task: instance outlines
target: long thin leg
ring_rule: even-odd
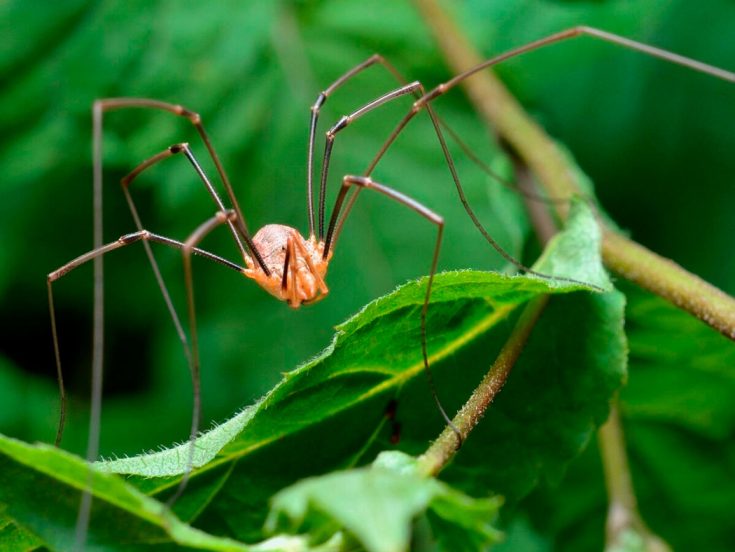
[[[436,116],[432,108],[427,105],[427,111],[431,117],[432,123],[446,161],[458,192],[460,201],[476,227],[481,233],[489,244],[504,258],[519,269],[527,273],[546,280],[557,281],[561,281],[585,285],[601,291],[605,290],[595,285],[572,278],[563,276],[557,276],[539,272],[525,265],[516,259],[501,246],[489,233],[482,224],[467,200],[454,163],[445,140]]]
[[[349,115],[344,116],[332,127],[326,133],[326,141],[324,151],[324,155],[321,172],[321,177],[319,199],[319,239],[324,239],[325,203],[326,188],[330,159],[335,137],[337,133],[362,116],[376,108],[381,106],[390,101],[408,94],[413,94],[420,89],[423,93],[423,88],[420,82],[416,81],[382,95],[361,107]]]
[[[493,57],[481,63],[437,86],[416,103],[420,106],[449,91],[462,81],[480,71],[522,54],[542,48],[546,46],[581,36],[587,36],[624,47],[678,65],[730,82],[735,83],[735,73],[680,55],[595,28],[584,26],[578,26],[548,36]]]
[[[178,314],[174,306],[169,292],[149,242],[143,241],[143,246],[165,303],[173,322],[187,361],[187,365],[191,366],[192,360],[189,344]],[[123,193],[138,231],[142,231],[144,227],[128,187],[136,177],[145,170],[158,162],[175,154],[173,146],[143,162],[121,180],[121,185]]]
[[[350,79],[369,67],[378,64],[382,65],[402,86],[408,83],[405,77],[389,62],[379,54],[374,54],[369,58],[348,71],[340,77],[320,94],[311,109],[311,114],[307,163],[307,200],[309,224],[309,235],[313,237],[315,228],[313,201],[313,156],[316,130],[320,110],[330,95],[338,88]],[[547,203],[567,203],[569,198],[555,198],[536,194],[532,191],[521,188],[506,180],[493,171],[478,157],[471,150],[448,124],[437,116],[438,121],[447,133],[458,145],[473,163],[477,165],[480,169],[502,185],[528,198]],[[377,163],[390,144],[386,143],[371,163],[365,174],[369,176]],[[324,185],[328,164],[328,158],[322,166],[322,187],[320,191],[320,205],[323,210]],[[422,86],[413,93],[418,99],[426,93]],[[350,204],[354,203],[358,194],[354,193],[350,200]],[[340,233],[341,226],[338,222],[336,236]],[[323,237],[323,229],[320,229],[320,237]],[[319,221],[323,226],[323,217]],[[348,206],[347,213],[352,208]]]
[[[176,154],[183,153],[193,167],[219,211],[223,212],[228,211],[222,200],[191,150],[188,143],[180,143],[174,145],[144,161],[121,180],[122,188],[136,224],[141,229],[142,225],[136,208],[129,193],[129,186],[140,174],[155,164]],[[242,250],[242,246],[239,236],[236,221],[228,219],[226,222],[238,247]],[[247,261],[247,254],[244,259]]]
[[[354,119],[390,100],[408,93],[413,93],[418,99],[426,94],[422,85],[417,81],[384,95],[364,106],[351,115],[342,117],[326,134],[326,141],[322,166],[319,202],[319,238],[324,239],[324,215],[325,195],[329,163],[335,134],[344,128]],[[482,170],[505,186],[529,197],[535,197],[542,201],[551,202],[560,201],[567,202],[568,198],[547,198],[522,190],[501,178],[479,159],[449,126],[433,113],[431,107],[426,105],[439,134],[438,124],[443,126],[460,147]],[[413,115],[404,118],[378,152],[366,171],[364,176],[370,176],[378,162],[412,117]],[[534,272],[521,264],[510,255],[480,226],[480,230],[495,249],[511,263],[528,272]],[[344,221],[358,197],[361,188],[357,188],[350,197],[343,216],[337,223],[334,238],[335,243],[341,231]],[[406,81],[396,69],[381,58],[381,62],[400,83]],[[468,212],[472,209],[464,198],[464,193],[457,179],[460,198]],[[352,70],[336,82],[340,84],[356,73],[356,70]],[[313,216],[311,201],[311,188],[309,187],[309,202],[310,216]],[[313,136],[311,136],[309,163],[312,159]],[[452,158],[448,157],[447,162],[453,167]],[[361,70],[367,62],[354,69]],[[311,178],[311,167],[309,167],[309,178]],[[448,149],[444,155],[449,156]],[[321,104],[317,101],[316,107]]]
[[[60,351],[57,332],[57,327],[52,290],[52,284],[76,268],[105,254],[139,241],[159,243],[180,250],[184,249],[185,243],[143,230],[124,235],[117,240],[79,256],[61,267],[48,274],[47,281],[52,334],[57,372],[61,394],[61,410],[57,433],[56,444],[59,444],[63,435],[66,407],[66,401],[60,356]],[[241,272],[246,268],[200,248],[193,248],[193,253],[236,271]]]
[[[735,82],[735,73],[727,71],[675,54],[590,27],[576,27],[549,36],[494,57],[458,75],[444,83],[440,84],[417,100],[407,114],[399,123],[376,155],[365,173],[368,177],[382,157],[411,119],[424,108],[429,113],[443,152],[463,206],[475,225],[491,246],[507,260],[522,270],[542,278],[577,282],[572,279],[551,276],[528,269],[509,254],[489,235],[467,201],[455,166],[446,144],[438,119],[431,106],[431,102],[456,86],[465,79],[482,70],[527,52],[569,39],[584,35],[622,46],[730,82]],[[355,193],[345,209],[345,217],[354,202]],[[342,226],[338,222],[334,240],[338,237]]]
[[[380,54],[374,54],[363,62],[357,65],[338,78],[329,86],[321,92],[314,103],[311,108],[307,162],[307,199],[309,226],[309,236],[315,236],[315,218],[313,204],[313,166],[314,148],[316,131],[320,110],[328,98],[332,93],[346,82],[364,70],[372,66],[377,64],[381,65],[397,79],[400,84],[405,84],[406,82],[402,75],[388,62]]]
[[[207,177],[187,143],[181,143],[173,145],[159,153],[142,162],[121,180],[122,190],[138,231],[143,231],[143,224],[129,189],[134,180],[145,171],[159,162],[182,152],[194,168],[209,194],[220,211],[225,212],[225,207],[220,197]],[[152,268],[155,277],[183,348],[188,365],[192,365],[191,351],[182,325],[177,313],[155,257],[148,241],[143,241],[143,246]],[[242,244],[235,223],[231,220],[226,220],[235,241],[242,252]]]
[[[47,279],[47,284],[49,308],[49,312],[51,323],[52,336],[56,367],[57,378],[59,390],[60,404],[59,418],[54,445],[57,447],[60,445],[66,418],[66,407],[67,401],[63,376],[60,360],[59,346],[53,296],[51,281]]]
[[[58,337],[52,287],[53,283],[76,268],[90,261],[96,261],[109,252],[142,240],[144,242],[150,241],[185,251],[188,246],[182,242],[144,230],[140,230],[131,234],[126,234],[115,241],[97,248],[80,256],[48,274],[46,280],[48,289],[49,309],[51,320],[51,332],[54,343],[54,352],[56,363],[56,371],[61,392],[61,403],[58,428],[56,434],[56,445],[60,443],[63,435],[66,412],[66,398]],[[92,492],[84,492],[79,507],[75,532],[75,549],[82,549],[92,506]],[[97,457],[99,437],[99,420],[102,391],[101,387],[93,393],[93,406],[96,401],[98,409],[94,416],[90,415],[90,443],[94,443],[94,448],[87,446],[87,460],[92,463]],[[242,273],[245,268],[222,257],[196,247],[189,247],[190,252]],[[198,398],[198,371],[197,376],[197,383],[195,387],[195,405],[192,417],[198,426],[199,413]],[[227,218],[235,216],[233,211],[229,211],[223,215]],[[194,443],[192,442],[189,466],[191,465]],[[182,492],[186,483],[183,479],[180,488]],[[103,352],[96,349],[99,355]],[[192,368],[192,379],[195,373]],[[196,436],[196,430],[191,431]],[[187,470],[186,480],[190,469]],[[99,375],[101,384],[101,370]],[[94,456],[89,456],[94,451]]]
[[[187,305],[192,355],[191,372],[193,395],[192,417],[189,452],[185,470],[176,492],[166,502],[170,506],[180,497],[188,483],[192,469],[196,444],[196,439],[198,434],[201,414],[201,394],[200,361],[194,292],[191,259],[193,254],[197,253],[198,249],[196,245],[202,241],[208,234],[219,226],[230,222],[236,215],[233,209],[226,212],[220,211],[213,217],[201,224],[187,239],[182,248],[182,252],[187,298]]]
[[[330,94],[337,88],[363,70],[378,63],[384,66],[391,75],[401,84],[405,86],[407,81],[397,69],[380,55],[375,54],[340,77],[323,92],[319,96],[311,109],[312,114],[310,127],[307,178],[307,195],[309,219],[309,229],[310,235],[314,235],[314,217],[312,197],[313,161],[313,155],[316,126],[320,109]],[[526,197],[549,203],[568,202],[568,198],[552,198],[539,195],[514,185],[499,176],[477,157],[452,129],[436,115],[438,122],[471,160],[484,172],[504,186],[517,192]],[[319,203],[320,214],[319,219],[319,238],[323,238],[325,191],[334,133],[343,128],[352,116],[345,116],[327,133],[327,140],[321,172],[321,179]],[[408,121],[407,119],[392,134],[393,138],[384,144],[367,169],[365,175],[369,176],[380,159]],[[345,210],[345,215],[350,211],[359,194],[360,188],[357,188],[349,200],[348,205]],[[419,84],[412,92],[417,99],[426,94],[424,88]],[[341,231],[343,219],[336,224],[335,242]]]
[[[186,142],[174,145],[142,162],[121,180],[122,189],[137,228],[139,231],[143,230],[143,225],[129,189],[134,180],[146,170],[159,162],[178,154],[183,153],[193,167],[216,206],[222,212],[226,211],[224,204],[214,187]],[[149,243],[144,240],[143,245],[163,297],[174,324],[185,354],[189,367],[193,365],[192,354],[182,324],[174,307],[169,293]],[[242,249],[242,245],[234,222],[231,218],[225,220],[237,245]]]
[[[187,364],[191,366],[191,353],[188,341],[166,285],[155,257],[148,241],[143,241],[143,246],[165,303],[173,322],[187,360]],[[136,177],[150,167],[162,160],[172,156],[176,153],[172,146],[141,163],[132,171],[121,179],[121,187],[136,227],[140,232],[144,229],[143,224],[129,190],[129,186]]]
[[[475,154],[472,150],[452,128],[437,115],[437,119],[444,131],[459,147],[471,162],[475,164],[480,170],[504,187],[526,198],[540,203],[551,204],[566,204],[570,201],[568,197],[556,197],[535,193],[533,190],[514,182],[509,181],[501,176],[486,163]]]
[[[537,272],[526,266],[509,254],[487,231],[477,217],[466,198],[456,167],[443,135],[439,121],[432,107],[427,103],[419,105],[417,100],[408,113],[397,125],[379,151],[365,172],[365,176],[370,176],[380,160],[406,126],[421,109],[426,108],[429,115],[445,159],[459,196],[460,201],[476,227],[487,241],[502,257],[522,271],[538,276],[545,279],[568,281],[576,283],[585,283],[569,278],[557,277]],[[355,192],[346,206],[342,220],[336,223],[335,241],[341,232],[344,220],[350,211],[357,197]],[[426,98],[428,94],[421,97]]]
[[[346,195],[351,186],[355,186],[374,190],[383,194],[416,212],[430,222],[437,226],[437,236],[421,314],[421,342],[423,362],[425,371],[432,396],[444,420],[457,436],[457,448],[461,447],[462,441],[461,436],[444,409],[438,396],[428,357],[426,331],[426,321],[431,294],[432,285],[437,268],[444,226],[444,219],[439,215],[413,199],[397,191],[382,184],[375,182],[370,177],[349,175],[344,177],[342,186],[338,195],[331,217],[325,248],[324,258],[327,258],[331,236]]]
[[[406,85],[407,81],[401,73],[389,62],[379,54],[374,54],[365,61],[359,64],[340,77],[319,95],[315,103],[311,108],[311,116],[309,136],[309,144],[307,162],[307,200],[309,220],[309,236],[314,235],[315,225],[313,203],[313,155],[316,129],[320,110],[328,98],[334,91],[348,80],[367,68],[377,64],[381,65],[402,85]],[[529,192],[520,190],[516,187],[500,178],[475,156],[452,129],[440,119],[437,119],[457,143],[481,169],[502,184],[525,195],[534,196]],[[386,144],[365,173],[369,175],[389,144]],[[414,94],[418,100],[425,92],[421,86]],[[547,198],[539,196],[539,201],[554,201]],[[323,164],[322,173],[327,171]],[[320,199],[320,204],[323,210],[323,201]],[[325,192],[320,190],[321,198]],[[323,231],[320,231],[320,236],[323,236]],[[322,180],[326,181],[324,174]],[[568,201],[564,199],[558,201]],[[417,95],[418,90],[421,94]]]
[[[437,137],[457,190],[460,201],[476,227],[491,246],[505,259],[519,269],[527,273],[546,280],[566,282],[584,285],[602,292],[604,289],[596,285],[573,278],[543,273],[528,267],[516,259],[501,246],[489,233],[482,224],[467,200],[456,168],[440,127],[437,117],[432,107],[427,104],[427,111],[430,117]],[[552,198],[557,202],[560,198]]]
[[[103,114],[107,111],[129,108],[139,108],[158,109],[186,118],[193,124],[205,145],[216,167],[235,212],[238,232],[247,245],[253,257],[267,275],[270,273],[248,232],[242,212],[223,166],[202,124],[200,115],[181,106],[153,100],[137,98],[111,98],[94,101],[93,108],[93,202],[94,217],[93,232],[94,236],[93,247],[98,250],[103,244],[103,192],[102,179]],[[94,259],[94,293],[92,387],[87,458],[90,462],[97,458],[99,446],[99,429],[103,375],[104,311],[103,257],[99,256]],[[84,492],[76,532],[76,543],[82,543],[88,523],[88,516],[91,509],[91,494]],[[246,256],[245,249],[240,239],[235,237],[244,260]],[[157,275],[157,281],[163,282]]]
[[[478,72],[511,58],[536,49],[572,38],[584,35],[622,46],[730,82],[735,82],[735,73],[728,71],[676,54],[597,29],[584,26],[580,26],[557,33],[494,57],[472,68],[437,86],[416,101],[409,112],[390,135],[376,155],[364,174],[370,177],[375,167],[403,129],[418,112],[426,108],[437,131],[441,145],[464,207],[478,229],[489,243],[507,260],[523,270],[525,268],[499,246],[485,230],[467,202],[452,159],[439,128],[441,122],[431,107],[430,102],[447,92],[465,79]],[[345,214],[349,212],[357,194],[353,194],[345,210]],[[553,202],[566,201],[566,198],[543,198],[543,200]],[[342,225],[340,221],[335,232],[335,240],[339,235]],[[546,275],[534,273],[542,277],[549,277]],[[468,150],[459,142],[463,150]],[[450,131],[450,136],[455,134]]]
[[[145,98],[109,98],[96,101],[93,108],[95,113],[99,113],[100,132],[98,141],[101,145],[101,124],[103,112],[129,108],[145,108],[162,110],[187,119],[192,123],[205,145],[221,179],[227,195],[236,214],[234,222],[240,236],[256,261],[266,274],[270,273],[259,252],[253,243],[240,207],[231,184],[217,153],[201,121],[201,115],[182,106]],[[237,240],[241,253],[245,255],[245,248],[241,241]]]
[[[103,371],[104,345],[104,277],[103,256],[94,259],[94,274],[92,370],[90,412],[86,458],[89,463],[98,457],[99,448]],[[93,106],[93,245],[94,249],[100,249],[103,243],[102,158],[102,125],[103,109],[96,102]],[[75,531],[75,548],[80,548],[83,544],[88,525],[92,499],[91,492],[84,492],[81,499]],[[61,440],[63,428],[63,418],[65,414],[65,397],[62,393],[61,398],[63,402],[61,410],[60,423],[56,438],[57,444]],[[64,388],[58,356],[58,341],[55,347],[57,358],[57,375],[60,389]],[[58,338],[53,317],[53,307],[51,307],[54,338]],[[53,299],[49,283],[49,300]],[[87,478],[91,483],[91,471]]]

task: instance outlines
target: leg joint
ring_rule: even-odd
[[[189,150],[189,144],[187,142],[175,144],[169,147],[169,150],[171,154],[177,154],[183,151],[185,151]]]
[[[118,242],[124,245],[130,244],[140,240],[146,240],[150,238],[150,232],[146,230],[142,230],[137,232],[123,235],[118,240]]]
[[[327,96],[326,92],[321,92],[318,97],[314,104],[311,108],[311,112],[316,114],[319,110],[324,104],[326,102]]]
[[[332,128],[327,131],[327,138],[333,139],[335,134],[346,127],[353,119],[349,116],[346,115],[341,117],[338,121]]]
[[[180,105],[176,105],[176,110],[179,115],[188,119],[195,125],[201,124],[201,116],[196,112],[190,110]]]
[[[350,175],[343,176],[343,187],[348,187],[351,185],[356,185],[362,187],[369,187],[374,183],[370,177]]]
[[[234,209],[228,209],[224,211],[216,211],[215,216],[220,223],[224,223],[230,221],[234,221],[236,218],[236,213]]]

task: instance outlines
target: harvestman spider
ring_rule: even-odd
[[[234,270],[255,281],[269,293],[294,308],[319,301],[329,293],[324,277],[337,239],[358,194],[353,194],[345,205],[346,195],[352,187],[372,189],[410,208],[437,226],[437,236],[424,305],[421,315],[422,345],[425,368],[429,369],[425,341],[425,322],[433,278],[438,260],[444,222],[441,216],[409,197],[383,184],[373,181],[369,175],[390,144],[386,144],[372,162],[369,171],[363,176],[345,175],[325,233],[326,190],[329,164],[335,136],[356,119],[391,100],[411,93],[419,99],[425,90],[418,81],[406,84],[381,96],[341,119],[327,132],[320,182],[318,209],[318,235],[313,204],[313,163],[316,132],[320,109],[335,90],[357,74],[375,64],[381,64],[401,83],[405,82],[396,69],[379,55],[375,54],[340,77],[320,94],[311,109],[307,168],[309,239],[291,227],[275,224],[265,225],[252,238],[230,182],[198,114],[181,106],[150,99],[122,98],[98,100],[93,106],[94,128],[94,169],[96,197],[100,198],[102,126],[102,114],[107,111],[130,108],[144,108],[162,110],[189,120],[197,130],[216,168],[232,206],[228,209],[188,145],[183,143],[173,145],[141,163],[121,180],[122,189],[137,228],[136,232],[124,235],[114,242],[98,246],[48,274],[48,287],[53,337],[62,404],[56,444],[61,440],[65,418],[65,395],[60,362],[52,289],[53,282],[90,260],[98,260],[108,252],[142,241],[189,362],[194,380],[195,412],[191,433],[195,436],[198,426],[199,396],[199,361],[192,280],[191,255],[196,254]],[[142,172],[161,161],[178,154],[184,155],[191,164],[217,207],[216,214],[202,224],[183,242],[148,231],[144,228],[129,190],[130,185]],[[189,344],[148,242],[158,243],[182,250],[183,254],[191,344]],[[220,225],[227,225],[243,260],[243,266],[197,247],[198,242]],[[522,269],[547,278],[522,265],[493,242],[507,259]],[[429,106],[429,112],[437,132],[441,133],[438,120]],[[445,420],[450,422],[432,387],[436,402]],[[101,202],[98,198],[95,211],[99,219]],[[97,351],[95,362],[100,362]],[[101,332],[96,323],[96,333]]]
[[[543,278],[576,281],[570,278],[541,274],[523,265],[500,247],[484,228],[466,200],[457,171],[442,131],[443,124],[433,111],[430,103],[481,70],[527,52],[583,35],[618,45],[734,83],[735,74],[685,57],[589,27],[576,27],[546,37],[487,60],[426,92],[418,81],[407,84],[393,66],[378,55],[374,55],[342,76],[320,94],[311,109],[307,166],[307,185],[309,237],[305,238],[293,228],[282,225],[267,225],[251,237],[232,187],[198,114],[180,106],[154,100],[125,98],[101,100],[94,103],[95,249],[75,259],[48,275],[48,288],[53,336],[62,403],[57,443],[61,440],[65,413],[65,399],[52,295],[52,283],[73,269],[93,259],[96,263],[95,351],[93,377],[93,405],[88,456],[92,459],[96,456],[101,374],[101,257],[106,253],[142,240],[185,351],[191,370],[194,389],[194,402],[189,463],[179,491],[181,491],[190,471],[199,420],[199,362],[192,280],[191,255],[195,254],[221,264],[253,279],[268,292],[294,308],[323,299],[329,291],[324,279],[336,241],[360,191],[365,188],[374,190],[413,210],[437,227],[437,234],[421,316],[422,355],[433,396],[444,419],[452,424],[439,401],[431,381],[426,344],[426,317],[441,244],[444,222],[441,216],[409,197],[390,187],[372,180],[371,174],[382,157],[413,117],[425,108],[428,112],[462,204],[475,225],[492,247],[519,269]],[[123,190],[138,230],[106,245],[101,244],[101,180],[102,113],[124,108],[146,108],[160,110],[188,119],[196,129],[216,167],[231,206],[227,208],[187,144],[176,144],[143,162],[121,181]],[[217,207],[216,214],[202,224],[183,242],[149,232],[143,226],[128,189],[133,180],[143,171],[162,160],[182,153],[192,165]],[[411,93],[417,97],[410,110],[395,128],[363,174],[345,176],[325,231],[325,195],[331,154],[336,135],[356,119],[391,100]],[[335,90],[358,73],[375,64],[381,64],[401,83],[400,87],[381,96],[341,119],[327,131],[318,198],[318,233],[313,204],[313,163],[315,136],[320,109]],[[182,250],[183,255],[191,345],[189,346],[151,251],[149,241]],[[222,225],[228,226],[243,260],[243,266],[197,247],[200,241],[213,230]],[[540,198],[549,201],[566,201],[568,198]],[[481,162],[471,155],[472,160],[482,166]],[[460,147],[468,153],[467,148],[459,141]],[[345,201],[351,189],[353,194]]]

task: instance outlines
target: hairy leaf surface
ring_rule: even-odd
[[[177,515],[212,534],[228,535],[244,542],[260,542],[268,501],[277,491],[305,477],[366,463],[398,437],[403,450],[419,454],[443,427],[426,387],[420,344],[420,316],[427,279],[410,282],[370,305],[340,326],[332,344],[324,353],[289,374],[262,400],[202,436],[196,443],[195,466],[187,490],[174,506]],[[540,477],[556,478],[586,444],[595,426],[606,418],[609,398],[622,382],[625,365],[625,343],[622,333],[622,297],[618,292],[590,293],[588,284],[472,271],[437,274],[428,319],[428,352],[439,395],[451,411],[464,402],[504,342],[522,305],[541,294],[555,295],[500,397],[445,475],[463,489],[481,483],[488,489],[515,497],[525,494]],[[599,236],[592,214],[581,201],[574,206],[568,229],[553,240],[536,270],[552,268],[559,274],[609,289],[610,284],[598,261]],[[175,489],[188,461],[189,443],[165,451],[98,463],[97,470],[133,474],[129,482],[163,502]],[[38,482],[55,488],[55,497],[66,502],[59,513],[68,520],[74,518],[79,490],[85,486],[86,471],[78,469],[69,478],[39,466]],[[449,538],[461,518],[452,505],[435,511],[426,519],[438,529],[436,538]],[[152,507],[125,485],[121,492],[125,500],[112,505],[139,514],[159,531],[160,520],[147,515]],[[106,504],[94,509],[93,521],[112,515]],[[422,508],[407,506],[402,524],[405,535],[407,515]],[[108,474],[101,481],[117,486],[124,484]],[[32,470],[25,474],[25,485],[35,484]],[[47,463],[52,467],[57,457],[51,454]],[[61,456],[70,465],[79,460]]]

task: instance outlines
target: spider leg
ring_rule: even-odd
[[[320,93],[310,110],[311,114],[310,120],[307,162],[307,198],[309,226],[309,236],[315,236],[315,217],[313,205],[313,169],[314,147],[317,125],[321,108],[332,93],[348,81],[366,69],[375,65],[382,65],[401,85],[405,85],[407,81],[403,77],[384,57],[378,54],[374,54],[367,59],[354,67],[338,78]]]
[[[435,99],[445,94],[466,79],[480,71],[528,52],[583,35],[618,45],[730,82],[735,82],[735,74],[701,62],[594,28],[579,26],[546,37],[509,51],[482,62],[434,88],[417,100],[386,140],[366,171],[364,176],[369,176],[382,157],[405,127],[421,110],[426,109],[430,117],[462,205],[478,230],[492,247],[504,258],[520,270],[544,279],[583,283],[573,279],[545,274],[533,270],[521,263],[501,247],[486,230],[467,201],[457,170],[444,138],[440,122],[431,105]],[[486,102],[481,101],[477,102],[488,110],[493,107]],[[345,217],[354,202],[354,195],[345,211]],[[558,203],[563,198],[546,198]],[[341,229],[341,224],[337,224],[336,237]]]
[[[144,229],[133,233],[124,235],[115,241],[94,249],[76,258],[54,271],[48,274],[47,279],[50,318],[61,404],[58,429],[55,442],[58,447],[62,438],[66,414],[66,397],[64,386],[57,327],[53,297],[52,284],[76,268],[90,261],[96,261],[108,253],[139,241],[159,243],[182,251],[189,255],[196,254],[241,273],[246,269],[224,258],[189,244],[156,234]],[[92,395],[92,412],[90,416],[89,439],[87,454],[90,462],[95,461],[99,442],[99,423],[101,407],[102,374],[101,370],[93,378],[93,385],[99,386]],[[81,548],[89,521],[92,497],[91,492],[85,491],[82,495],[76,526],[76,548]],[[193,428],[198,425],[199,414],[198,379],[198,352],[193,346],[189,359],[192,379],[196,381],[194,390],[195,396],[195,407],[192,424]],[[217,224],[236,215],[230,210],[225,213],[220,213],[215,217]],[[189,475],[185,475],[179,490],[184,487]],[[189,459],[193,458],[194,444],[193,441]],[[192,342],[196,344],[196,331],[192,335]],[[101,355],[101,349],[95,349],[96,353]],[[192,434],[196,436],[196,431],[192,428]],[[89,456],[94,451],[95,456]]]
[[[193,466],[197,435],[199,430],[201,411],[201,392],[200,361],[192,269],[192,255],[202,251],[196,247],[206,236],[219,226],[227,223],[237,216],[234,210],[218,211],[214,216],[203,223],[188,237],[181,248],[182,254],[186,289],[192,361],[190,365],[193,393],[193,402],[189,452],[184,473],[176,491],[168,500],[167,503],[170,507],[181,495],[187,486]],[[242,272],[243,268],[235,266],[237,270]]]
[[[219,210],[225,212],[226,208],[222,200],[191,150],[188,144],[182,143],[174,145],[142,162],[121,180],[122,189],[138,231],[143,229],[143,225],[130,191],[130,186],[139,175],[159,162],[180,153],[184,155],[192,166]],[[157,282],[174,324],[187,357],[189,356],[188,345],[182,325],[176,312],[149,243],[143,242],[144,248],[154,273]],[[243,256],[245,263],[249,262],[249,257],[245,254],[235,222],[227,219],[227,224],[235,241]]]
[[[287,254],[290,265],[290,271],[289,278],[290,282],[289,287],[289,295],[288,304],[293,308],[297,308],[300,304],[299,300],[298,279],[298,260],[296,255],[294,241],[295,243],[295,237],[289,236],[287,243]]]
[[[367,113],[395,99],[408,94],[414,94],[419,90],[423,93],[423,88],[420,82],[415,81],[382,95],[366,104],[348,115],[344,116],[326,132],[326,139],[321,174],[319,198],[319,239],[324,239],[325,205],[325,198],[330,159],[333,146],[336,134]]]
[[[432,396],[440,413],[447,424],[454,432],[457,438],[457,448],[461,447],[463,439],[460,433],[447,414],[439,398],[430,365],[427,348],[427,342],[426,321],[431,295],[432,286],[437,269],[444,227],[444,218],[415,200],[396,190],[374,181],[370,177],[349,175],[344,177],[342,186],[338,195],[332,214],[326,240],[324,258],[328,255],[331,238],[347,193],[352,186],[374,190],[392,199],[414,211],[437,227],[437,235],[420,318],[421,336],[421,345],[424,368]]]
[[[140,241],[144,243],[151,242],[164,245],[181,250],[185,248],[185,243],[143,229],[133,233],[123,235],[117,240],[90,251],[76,258],[48,274],[47,283],[52,334],[56,365],[61,399],[60,416],[55,443],[56,447],[60,444],[63,434],[66,410],[66,399],[60,354],[60,350],[57,332],[57,324],[52,289],[53,283],[75,269],[108,253]],[[191,253],[208,259],[238,272],[243,272],[245,268],[222,257],[202,249],[194,247]]]
[[[245,245],[263,270],[268,274],[268,269],[253,242],[249,232],[241,209],[231,184],[217,153],[204,127],[199,114],[180,105],[144,98],[108,98],[95,101],[93,105],[94,134],[95,180],[95,202],[101,209],[102,187],[102,165],[101,161],[103,113],[116,110],[134,108],[161,110],[185,118],[190,121],[201,138],[216,168],[236,216],[234,222],[240,236],[245,243],[244,245],[240,239],[236,240],[244,257],[245,251]],[[101,244],[101,214],[99,225]]]

